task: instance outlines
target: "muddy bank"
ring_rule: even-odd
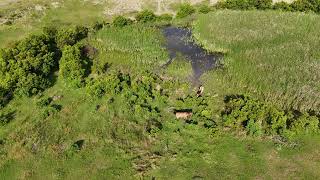
[[[186,58],[191,63],[193,71],[193,80],[195,83],[198,82],[202,74],[217,67],[219,65],[219,61],[223,58],[223,53],[211,53],[206,50],[197,44],[192,40],[192,34],[191,30],[186,28],[170,27],[166,27],[163,29],[163,33],[166,39],[166,47],[169,53],[170,60],[168,62],[165,66],[169,65],[172,61],[176,58],[177,54],[180,54]]]

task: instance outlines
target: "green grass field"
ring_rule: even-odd
[[[219,11],[206,15],[202,15],[194,24],[194,35],[202,45],[212,51],[218,51],[225,52],[226,56],[224,62],[224,70],[215,72],[204,79],[212,91],[216,91],[222,95],[226,93],[235,94],[249,93],[265,99],[270,102],[286,108],[298,109],[304,111],[318,111],[320,106],[320,68],[319,40],[320,16],[313,14],[287,13],[272,11],[248,11],[244,12],[238,11]]]
[[[319,134],[303,134],[287,139],[279,134],[256,136],[251,136],[243,130],[233,130],[222,125],[222,111],[225,107],[224,95],[246,94],[284,110],[293,109],[304,112],[312,110],[317,113],[320,105],[320,55],[318,50],[320,46],[320,16],[310,13],[289,13],[274,11],[238,11],[218,10],[205,15],[196,14],[187,18],[173,21],[175,25],[191,25],[196,41],[210,51],[225,52],[223,67],[206,73],[202,77],[205,92],[203,97],[197,98],[190,79],[192,72],[191,64],[179,55],[174,62],[164,69],[159,68],[166,63],[169,57],[164,45],[165,40],[158,25],[146,24],[135,24],[121,28],[107,25],[96,32],[92,31],[80,42],[98,50],[91,62],[90,74],[85,79],[87,85],[79,88],[71,87],[55,72],[53,85],[40,94],[29,97],[15,96],[5,107],[0,109],[0,179],[173,179],[316,179],[320,178]],[[41,12],[30,11],[24,18],[19,18],[10,25],[0,25],[0,47],[12,46],[12,42],[24,38],[30,34],[41,32],[42,27],[52,25],[63,28],[73,25],[81,25],[90,26],[97,21],[111,22],[103,16],[104,7],[109,4],[98,5],[73,0],[62,2],[58,8],[49,7]],[[193,120],[189,122],[177,119],[173,113],[174,109],[183,109],[192,107],[194,111]],[[19,9],[37,4],[52,6],[50,1],[31,1],[18,5],[14,4],[0,11],[5,14],[6,10]],[[99,85],[114,88],[105,90],[98,89]],[[204,126],[209,121],[216,125],[210,127]],[[45,105],[38,105],[49,99],[49,103]],[[120,76],[118,71],[131,76]],[[103,95],[94,97],[91,92]],[[119,83],[115,87],[109,85]]]

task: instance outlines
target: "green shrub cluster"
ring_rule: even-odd
[[[168,105],[168,98],[169,96],[167,92],[161,89],[161,87],[166,87],[165,83],[159,79],[159,77],[153,74],[148,72],[144,72],[135,74],[127,74],[120,72],[110,72],[108,75],[102,76],[97,79],[92,79],[88,81],[86,88],[89,95],[93,98],[100,98],[104,96],[108,98],[108,106],[111,113],[116,113],[120,116],[129,120],[137,121],[140,123],[147,123],[147,120],[152,120],[159,121],[159,118],[163,115],[163,111],[164,107]]]
[[[235,9],[247,10],[248,9],[268,9],[272,7],[272,0],[224,0],[226,1],[221,1],[216,5],[220,8]]]
[[[50,85],[49,77],[52,72],[57,68],[58,62],[58,55],[57,50],[55,45],[47,36],[43,35],[32,35],[24,40],[20,41],[10,48],[2,49],[0,53],[0,88],[5,90],[5,92],[14,92],[20,95],[25,95],[30,96],[35,94],[43,90]]]
[[[179,7],[176,17],[179,18],[183,18],[188,16],[191,15],[196,12],[195,8],[189,4],[183,4]]]
[[[189,95],[187,97],[183,98],[179,98],[174,104],[176,105],[176,109],[177,111],[192,110],[193,116],[192,114],[192,118],[187,122],[189,122],[193,124],[197,124],[203,127],[208,128],[213,128],[217,126],[217,125],[213,117],[213,114],[212,109],[209,108],[210,101],[210,97],[206,96],[197,97]]]
[[[62,52],[62,56],[59,62],[59,75],[65,82],[73,87],[81,87],[83,84],[85,76],[88,75],[89,63],[89,61],[82,52],[82,48],[81,45],[76,45],[72,46],[66,45],[68,46],[65,46]]]
[[[274,9],[288,11],[299,11],[304,12],[313,11],[319,14],[320,10],[320,0],[296,0],[292,3],[290,4],[282,1],[280,2],[275,3],[273,6],[272,1],[273,0],[225,0],[223,1],[219,1],[216,6],[217,8],[238,9],[242,10],[253,9],[265,10],[266,9]]]
[[[320,0],[298,0],[294,1],[291,5],[291,10],[296,11],[306,12],[309,11],[313,11],[317,13],[320,13]]]
[[[136,15],[136,17],[135,18],[137,22],[147,23],[148,22],[155,22],[157,20],[157,16],[150,10],[144,10],[140,12]]]
[[[173,18],[173,16],[169,14],[163,14],[157,17],[158,22],[159,21],[171,21]]]
[[[211,8],[207,5],[201,5],[198,11],[203,14],[206,14],[210,12],[211,10]]]
[[[87,37],[89,31],[87,27],[81,26],[76,26],[74,27],[65,27],[58,30],[55,37],[56,37],[56,42],[59,48],[63,49],[62,48],[67,45],[73,45],[80,41],[81,40]]]
[[[270,105],[260,102],[259,100],[253,99],[247,96],[231,96],[225,98],[226,105],[225,109],[223,113],[223,121],[225,126],[230,127],[236,129],[245,129],[249,135],[264,135],[262,134],[270,135],[289,135],[311,133],[315,133],[319,132],[319,119],[317,116],[313,116],[307,113],[299,113],[292,111],[286,111],[280,110]]]
[[[130,25],[134,22],[132,20],[123,16],[116,16],[113,20],[112,24],[114,25],[112,26],[119,27],[123,27],[129,25]]]
[[[282,1],[280,2],[278,2],[273,5],[273,9],[278,10],[288,11],[292,11],[292,8],[290,4],[286,2]]]
[[[0,108],[8,102],[12,95],[21,95],[32,96],[44,90],[52,84],[52,76],[54,71],[58,70],[59,60],[61,56],[61,52],[60,48],[74,44],[86,37],[88,33],[88,28],[78,26],[71,28],[65,28],[58,30],[53,27],[44,28],[43,33],[36,35],[32,35],[18,42],[11,47],[5,48],[0,50]],[[80,50],[76,51],[76,49],[68,54],[66,49],[64,52],[64,57],[62,64],[64,63],[66,58],[76,58],[80,54]],[[74,64],[68,64],[68,70],[73,67],[75,70]],[[73,56],[69,54],[74,52]],[[71,51],[70,48],[65,48]]]

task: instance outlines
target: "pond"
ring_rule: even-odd
[[[219,63],[223,56],[223,53],[211,53],[206,50],[197,44],[192,40],[192,33],[190,29],[177,27],[166,27],[163,29],[163,33],[166,39],[166,47],[169,53],[170,59],[165,66],[169,65],[172,61],[176,58],[177,54],[180,54],[186,58],[191,63],[193,71],[193,80],[198,83],[200,78],[202,74],[217,67]]]

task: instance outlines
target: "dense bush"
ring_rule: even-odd
[[[194,7],[189,4],[183,4],[179,7],[176,17],[179,18],[183,18],[193,14],[196,11]]]
[[[153,22],[156,21],[157,17],[152,11],[148,10],[144,10],[140,12],[136,15],[135,19],[139,22],[145,23],[149,22]]]
[[[289,3],[282,1],[280,2],[278,2],[273,5],[273,9],[277,10],[290,11],[292,10],[291,5]]]
[[[68,84],[69,84],[74,87],[79,87],[83,84],[84,78],[87,74],[88,64],[89,66],[88,60],[82,53],[81,49],[83,48],[79,45],[69,46],[70,45],[66,46],[65,46],[63,50],[61,59],[59,63],[59,77],[60,77]]]
[[[297,0],[295,1],[291,4],[291,7],[294,12],[295,11],[299,11],[303,12],[312,11],[319,13],[320,11],[320,0]]]
[[[257,9],[261,10],[270,9],[272,6],[272,0],[249,0],[249,2],[251,5],[252,6]]]
[[[60,46],[61,50],[64,46],[69,45],[73,45],[75,44],[82,39],[87,37],[88,33],[88,28],[81,26],[74,26],[76,27],[72,27],[68,28],[66,27],[59,30],[56,35],[56,42],[59,48]]]
[[[133,22],[132,20],[123,16],[118,16],[114,18],[113,21],[113,26],[118,27],[122,27],[132,24]]]
[[[319,131],[319,118],[308,114],[297,115],[293,112],[280,110],[270,105],[261,102],[255,99],[250,98],[247,96],[230,96],[225,99],[226,105],[225,110],[223,113],[223,121],[225,126],[231,127],[237,129],[244,129],[251,135],[260,135],[264,134],[271,135],[278,134],[282,135],[287,134],[297,134],[314,133]]]
[[[248,9],[253,8],[253,2],[252,4],[251,0],[226,0],[224,1],[219,1],[217,5],[218,8],[235,9],[247,10]]]
[[[0,55],[0,87],[10,92],[16,91],[15,92],[21,95],[27,95],[29,96],[37,93],[45,89],[50,83],[48,79],[50,75],[57,67],[57,50],[55,46],[52,42],[47,36],[43,35],[32,35],[24,40],[17,43],[12,48],[8,48],[1,50]]]
[[[160,21],[171,21],[173,18],[173,16],[169,14],[163,14],[159,16],[158,16],[157,20]]]
[[[200,13],[205,14],[209,13],[211,10],[211,8],[207,5],[202,5],[201,7],[200,5],[199,11]]]

